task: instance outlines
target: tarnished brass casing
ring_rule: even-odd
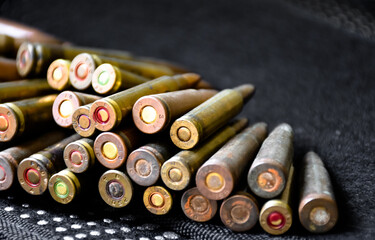
[[[217,200],[211,200],[202,195],[196,187],[194,187],[185,191],[181,199],[181,207],[185,215],[192,220],[198,222],[205,222],[211,220],[215,215],[217,211]]]
[[[16,62],[14,59],[10,59],[2,57],[0,56],[0,82],[12,81],[21,79],[20,75],[18,73],[16,66]]]
[[[94,140],[87,138],[83,138],[76,141],[70,143],[65,147],[63,155],[65,164],[69,170],[75,173],[81,173],[85,172],[94,165],[95,161],[95,156],[93,148],[94,144]]]
[[[40,96],[46,94],[51,93],[53,90],[47,83],[46,79],[34,79],[30,80],[20,80],[8,82],[0,83],[0,103],[3,103],[11,101],[23,99]]]
[[[49,66],[47,72],[47,79],[48,83],[51,87],[52,88],[60,91],[68,89],[71,85],[69,79],[69,71],[71,62],[70,60],[62,59],[55,59]]]
[[[93,136],[96,130],[94,122],[90,117],[90,108],[92,104],[91,102],[90,104],[84,105],[77,108],[74,112],[72,116],[72,124],[73,128],[77,133],[83,137],[88,137]]]
[[[156,215],[164,215],[168,213],[171,209],[173,204],[173,199],[171,193],[165,188],[161,186],[150,186],[144,191],[143,200],[144,204],[147,209],[147,210]]]
[[[59,172],[54,174],[49,180],[48,187],[50,194],[54,200],[58,202],[63,204],[67,204],[71,202],[81,191],[81,184],[80,180],[77,175],[72,172],[68,169],[64,169]]]

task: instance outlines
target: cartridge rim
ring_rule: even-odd
[[[137,128],[141,131],[148,134],[153,134],[162,131],[170,121],[170,111],[167,105],[162,100],[155,96],[144,96],[137,100],[133,107],[132,113],[134,122]],[[153,111],[148,111],[146,114],[146,109],[150,109]],[[147,117],[147,121],[145,117]]]
[[[233,189],[234,185],[234,181],[233,177],[231,173],[227,167],[216,164],[212,164],[208,165],[204,165],[198,169],[196,176],[196,183],[197,187],[201,193],[205,196],[210,199],[216,200],[220,200],[225,198],[229,196]]]
[[[73,182],[78,180],[75,175],[71,174],[66,174],[66,171],[62,171],[53,175],[52,176],[49,180],[48,188],[51,196],[56,201],[63,204],[67,204],[71,202],[75,197],[77,194],[78,190],[76,184]],[[59,187],[63,188],[63,191],[65,188],[66,193],[59,193],[58,190]],[[77,179],[71,179],[71,177],[75,177]]]
[[[203,196],[196,187],[194,187],[184,192],[184,193],[181,199],[181,207],[185,215],[189,218],[195,221],[200,222],[204,222],[208,221],[214,217],[217,211],[217,200],[211,200]]]
[[[188,166],[186,166],[183,162],[176,160],[172,158],[163,164],[160,171],[161,171],[161,176],[162,180],[167,187],[173,190],[182,190],[187,187],[190,182],[191,174],[190,174]]]
[[[254,227],[257,222],[259,218],[259,209],[257,204],[254,199],[246,195],[236,194],[224,200],[221,206],[220,211],[220,216],[221,220],[225,226],[234,231],[241,232],[249,230]]]
[[[30,194],[35,195],[41,195],[47,190],[49,178],[50,174],[46,168],[41,162],[39,158],[43,159],[44,158],[48,161],[50,161],[40,154],[35,154],[21,161],[17,169],[17,176],[21,186],[24,190]],[[30,178],[32,175],[33,179]]]
[[[187,119],[177,119],[172,125],[170,129],[170,136],[173,143],[178,147],[182,149],[190,149],[197,145],[201,137],[200,138],[201,133],[201,129],[197,128],[201,125],[199,124],[194,124],[193,120]]]
[[[333,228],[337,222],[338,216],[338,211],[337,206],[334,200],[330,196],[323,194],[309,194],[300,202],[299,207],[299,217],[300,221],[304,228],[311,232],[321,233],[326,232]],[[314,209],[320,209],[325,212],[326,216],[321,213],[315,216],[318,218],[314,223],[313,213]],[[321,223],[318,222],[321,221]]]
[[[259,220],[261,227],[267,232],[274,235],[279,235],[284,233],[289,230],[292,224],[292,211],[289,205],[283,201],[277,200],[271,200],[265,203],[260,212]],[[274,221],[276,222],[277,226],[272,226],[272,219],[270,218],[274,216]]]
[[[50,86],[54,89],[58,90],[62,90],[68,88],[70,84],[69,77],[70,61],[63,59],[57,59],[51,63],[47,71],[47,80]]]
[[[92,81],[91,83],[93,88],[97,93],[101,94],[105,94],[107,93],[116,91],[115,86],[116,88],[116,83],[121,82],[121,74],[119,74],[118,70],[114,68],[111,64],[106,63],[98,66],[95,70],[92,77]]]
[[[128,157],[126,161],[126,166],[127,172],[129,176],[133,181],[139,185],[144,186],[149,186],[155,184],[159,178],[160,174],[160,170],[161,164],[160,164],[162,156],[159,156],[153,152],[148,150],[144,148],[140,148],[133,151]],[[141,167],[143,174],[139,172]]]
[[[12,108],[7,104],[0,104],[0,141],[2,142],[6,142],[11,140],[18,134],[20,126],[18,117],[13,108]]]
[[[72,125],[74,129],[80,136],[85,137],[89,137],[93,135],[95,131],[95,125],[91,118],[90,117],[89,112],[89,108],[86,107],[88,106],[81,106],[75,110],[72,116]],[[85,125],[82,124],[83,119],[84,117],[84,121]]]
[[[99,192],[103,200],[109,205],[115,208],[119,208],[124,207],[129,204],[132,198],[133,191],[133,187],[130,179],[126,175],[126,174],[120,171],[116,170],[107,170],[101,177],[99,181],[98,188],[99,186]],[[110,186],[109,185],[114,183],[118,185],[115,186],[122,188],[122,195],[119,197],[113,198],[115,197],[110,196],[110,190],[108,190]]]
[[[81,106],[81,102],[79,98],[74,92],[70,91],[64,91],[57,96],[53,104],[52,109],[53,117],[55,121],[59,126],[64,127],[71,127],[72,125],[73,119],[73,115],[76,109]]]
[[[252,166],[249,172],[248,177],[248,184],[251,189],[256,195],[260,197],[269,199],[275,197],[281,193],[285,187],[286,182],[285,173],[281,170],[282,168],[279,164],[271,159],[264,159],[258,162],[259,164],[255,166]]]
[[[69,78],[71,83],[73,87],[80,90],[84,90],[88,88],[91,84],[91,82],[94,70],[95,70],[96,64],[95,60],[92,58],[90,54],[84,53],[80,53],[82,54],[79,54],[72,60],[69,71]]]
[[[128,152],[128,147],[125,141],[118,134],[111,132],[104,132],[99,135],[95,140],[94,145],[94,151],[97,158],[100,163],[104,166],[110,169],[114,169],[120,167],[125,163]],[[107,150],[103,148],[108,147]]]
[[[36,57],[34,45],[28,42],[23,42],[20,46],[17,53],[16,62],[16,66],[19,74],[23,77],[27,76],[32,70],[34,65],[35,65],[36,61],[35,57]]]
[[[14,180],[15,168],[11,163],[7,156],[2,154],[0,156],[0,191],[9,189],[11,187]]]
[[[106,98],[107,99],[101,99],[94,102],[90,108],[90,118],[94,120],[95,125],[96,129],[100,130],[101,131],[109,131],[114,127],[120,122],[121,122],[122,116],[121,111],[117,104],[117,103],[110,99]],[[103,118],[102,114],[104,114],[107,118]],[[101,111],[105,111],[106,112],[101,112]]]
[[[144,192],[143,199],[144,204],[148,211],[149,211],[154,214],[159,215],[164,215],[168,213],[171,209],[173,204],[173,199],[171,194],[164,187],[160,186],[152,186],[147,188]]]
[[[90,166],[94,160],[94,155],[93,151],[89,151],[89,148],[86,147],[84,143],[79,140],[78,141],[70,143],[65,147],[63,155],[64,159],[64,161],[69,170],[76,173],[81,173],[86,171]],[[78,163],[74,160],[78,158],[79,162]]]

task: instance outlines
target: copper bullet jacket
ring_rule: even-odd
[[[4,58],[0,56],[0,82],[12,81],[21,79],[20,75],[18,73],[16,66],[16,61],[12,59]]]
[[[108,170],[101,176],[99,182],[98,186],[100,195],[103,200],[110,206],[116,208],[120,208],[124,207],[129,204],[132,198],[133,194],[133,187],[131,181],[126,174],[120,171],[116,170]]]
[[[67,128],[72,127],[72,123],[73,115],[74,111],[79,107],[83,105],[86,105],[95,101],[101,98],[101,97],[89,94],[81,93],[80,92],[64,91],[59,94],[56,98],[54,102],[52,107],[52,111],[53,117],[55,121],[59,126]]]
[[[118,92],[116,91],[127,89],[149,81],[150,79],[133,73],[129,71],[121,69],[111,64],[106,63],[98,66],[95,70],[93,74],[91,83],[94,91],[100,94],[112,94]]]
[[[67,204],[71,202],[81,191],[81,184],[80,180],[76,174],[67,169],[64,169],[57,173],[53,174],[49,180],[48,186],[49,192],[52,197],[55,201],[60,203],[63,204]]]
[[[308,231],[318,233],[327,232],[335,226],[338,218],[338,210],[334,194],[329,175],[320,157],[315,152],[309,152],[304,157],[301,175],[301,183],[300,192],[301,196],[299,204],[299,218],[301,223]]]
[[[144,191],[143,200],[145,206],[147,210],[156,215],[164,215],[168,213],[171,209],[173,205],[173,198],[170,192],[165,188],[161,186],[150,186]]]
[[[87,138],[83,138],[76,141],[70,143],[65,147],[63,155],[64,160],[65,164],[69,170],[75,173],[81,173],[85,172],[94,165],[95,161],[94,146],[94,140]]]
[[[166,142],[162,142],[158,143],[151,143],[143,146],[131,152],[126,161],[126,166],[127,172],[129,176],[133,181],[139,185],[144,186],[150,186],[154,184],[158,181],[160,174],[160,169],[163,163],[171,157],[177,152],[176,148],[170,144]]]
[[[202,195],[196,187],[194,187],[185,191],[181,199],[181,207],[185,215],[190,219],[197,222],[205,222],[211,220],[215,215],[217,211],[217,200],[211,200]]]
[[[165,185],[169,188],[173,190],[183,190],[189,185],[191,180],[198,169],[205,161],[238,132],[247,126],[248,120],[243,118],[238,120],[221,129],[214,135],[205,142],[199,146],[191,150],[183,150],[178,153],[168,160],[162,165],[161,172],[161,177]]]
[[[215,95],[218,92],[214,90],[202,90],[189,89],[172,92],[150,95],[142,97],[134,104],[132,113],[134,122],[138,129],[147,134],[153,134],[164,130],[170,125],[171,121],[184,114],[205,101]]]
[[[53,90],[47,83],[46,79],[34,79],[30,80],[20,80],[8,82],[0,83],[0,103],[3,103],[11,101],[23,99],[40,96],[46,94],[51,93]]]
[[[240,182],[240,177],[244,174],[254,157],[261,144],[267,135],[267,124],[263,123],[257,123],[245,129],[230,140],[208,160],[198,169],[196,176],[196,184],[200,192],[209,199],[218,200],[224,199],[230,195],[233,189]]]
[[[181,74],[183,75],[167,76],[161,77],[136,86],[134,87],[109,96],[94,102],[90,109],[90,118],[94,120],[96,128],[101,131],[109,131],[120,123],[123,118],[131,114],[131,111],[134,104],[140,97],[151,94],[173,91],[189,88],[200,81],[200,76],[193,73]]]
[[[253,85],[247,84],[246,85],[242,85],[234,89],[227,89],[220,92],[176,120],[172,125],[170,129],[170,135],[171,139],[176,146],[182,149],[190,149],[197,145],[202,140],[207,138],[211,135],[218,129],[226,124],[226,123],[240,112],[244,104],[253,94],[255,89]]]
[[[275,235],[280,235],[288,231],[292,224],[292,211],[290,203],[291,199],[292,188],[294,173],[294,167],[291,165],[286,186],[284,190],[280,199],[275,199],[267,201],[263,206],[260,213],[259,220],[261,226],[264,230],[270,234]]]
[[[64,138],[65,134],[62,132],[51,132],[44,134],[37,138],[27,142],[21,144],[17,146],[11,147],[5,150],[0,152],[0,191],[9,189],[12,185],[14,181],[14,177],[16,173],[17,168],[19,164],[23,159],[40,150],[54,143],[59,141]]]
[[[47,124],[53,119],[51,109],[53,103],[57,96],[56,94],[39,97],[1,104],[0,105],[0,141],[6,142],[11,140],[18,136],[22,135],[26,131],[31,131],[37,129],[34,125]]]
[[[284,189],[293,157],[293,130],[288,124],[284,123],[277,126],[264,141],[254,161],[253,162],[249,171],[247,180],[250,188],[257,196],[264,198],[273,198],[280,194]]]
[[[142,144],[145,140],[144,135],[140,132],[133,125],[124,129],[113,132],[106,132],[99,134],[95,140],[94,145],[94,151],[98,161],[107,168],[112,169],[118,168],[122,166],[125,162],[128,156],[134,149]]]
[[[84,105],[77,108],[74,112],[72,116],[72,124],[73,128],[77,133],[83,137],[88,137],[93,136],[96,130],[94,122],[90,117],[90,108],[92,104],[91,102],[90,104]]]
[[[48,186],[48,182],[51,176],[55,173],[65,168],[64,163],[63,156],[63,152],[65,148],[69,143],[77,140],[81,137],[77,134],[75,134],[56,143],[22,160],[19,165],[17,170],[17,174],[18,180],[22,188],[27,192],[33,195],[41,195],[47,190]]]
[[[71,85],[69,79],[69,71],[71,62],[70,60],[60,59],[55,59],[49,66],[47,70],[47,79],[48,83],[53,89],[61,91],[64,90],[68,89]]]
[[[258,221],[259,217],[259,210],[258,203],[254,197],[250,194],[246,192],[238,192],[223,201],[220,208],[220,216],[221,220],[225,226],[233,231],[240,232],[248,231],[254,227]]]

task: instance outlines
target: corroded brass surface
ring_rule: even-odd
[[[217,201],[208,199],[202,195],[196,187],[195,187],[185,191],[181,199],[181,207],[185,215],[192,220],[199,222],[204,222],[208,221],[214,217],[217,211]]]

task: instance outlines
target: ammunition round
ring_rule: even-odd
[[[11,156],[9,157],[6,155],[2,155],[0,152],[0,191],[5,190],[10,188],[13,183],[16,167],[10,162],[12,162],[12,158]]]
[[[122,137],[115,133],[109,132],[104,132],[99,135],[95,140],[94,145],[94,151],[97,158],[100,163],[104,166],[110,169],[114,169],[122,166],[125,162],[127,157],[130,150],[129,145]]]
[[[95,91],[100,94],[105,94],[111,91],[112,89],[117,88],[116,84],[116,82],[118,86],[121,82],[121,74],[119,71],[119,69],[114,67],[110,64],[100,64],[95,70],[93,74],[92,81],[92,86]]]
[[[261,227],[267,232],[274,235],[279,235],[284,233],[291,227],[292,223],[292,210],[286,202],[278,200],[270,200],[262,207],[259,219]]]
[[[57,59],[51,63],[47,71],[47,80],[49,84],[52,88],[60,91],[69,88],[70,84],[69,77],[69,72],[71,61],[63,59]]]
[[[152,213],[158,215],[163,215],[168,213],[172,207],[173,201],[172,195],[165,188],[161,186],[153,186],[149,187],[144,191],[143,200],[145,207]]]
[[[31,73],[34,69],[37,61],[36,56],[34,45],[28,42],[23,42],[20,46],[17,53],[16,63],[17,69],[19,73],[22,77],[24,77]]]
[[[90,106],[93,104],[88,104],[77,108],[74,112],[72,116],[72,125],[74,129],[80,136],[84,137],[88,137],[92,136],[95,132],[96,128],[94,123],[89,116]]]
[[[67,204],[71,202],[76,196],[80,191],[81,187],[80,183],[78,179],[75,174],[66,169],[65,169],[53,175],[52,176],[49,180],[48,187],[50,194],[54,200],[58,202],[63,204]]]
[[[196,187],[186,190],[181,199],[181,206],[184,213],[187,217],[197,222],[204,222],[208,221],[214,217],[217,211],[217,201],[208,199],[202,195]]]
[[[24,126],[24,116],[21,111],[16,105],[9,103],[5,104],[0,104],[0,141],[2,142],[6,142],[12,140],[18,133],[20,129],[23,130]]]
[[[165,185],[169,188],[173,190],[183,190],[189,185],[191,177],[192,174],[191,174],[189,166],[186,165],[184,161],[180,161],[178,156],[174,156],[162,165],[161,170],[161,177]]]
[[[69,170],[75,173],[81,173],[86,171],[94,164],[95,160],[95,156],[93,148],[94,142],[93,140],[86,138],[85,139],[81,139],[71,143],[66,146],[64,150],[64,159],[65,163]]]
[[[93,74],[98,62],[93,56],[93,55],[86,53],[81,53],[76,56],[72,61],[70,67],[69,79],[73,87],[79,90],[84,90],[88,88],[91,84]]]

